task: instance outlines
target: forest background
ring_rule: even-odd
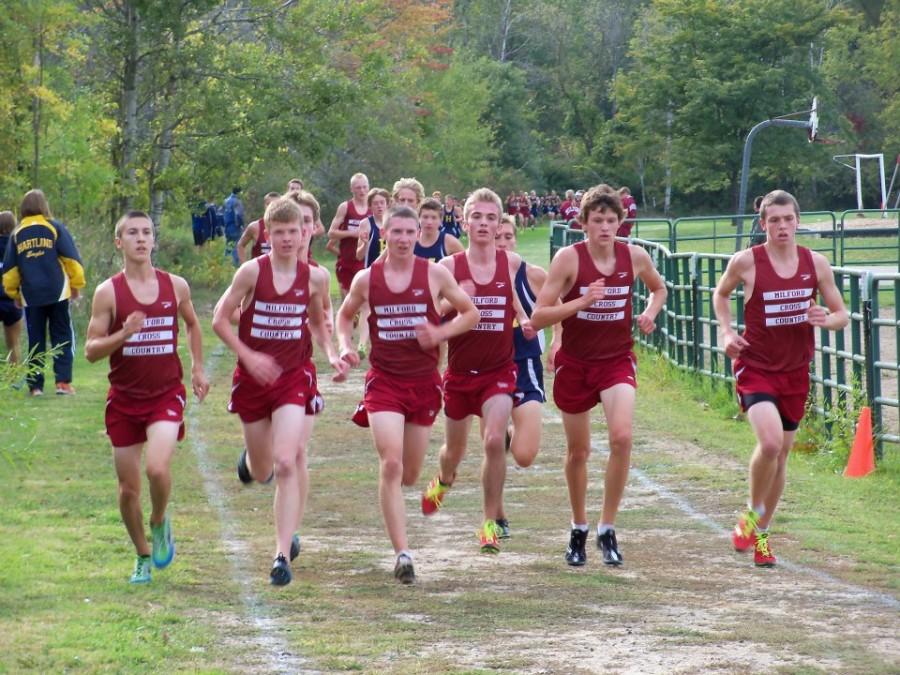
[[[559,191],[605,182],[631,186],[642,215],[736,212],[743,140],[754,124],[770,117],[807,110],[814,95],[820,97],[822,143],[811,144],[796,129],[774,128],[761,135],[754,146],[750,195],[778,186],[795,192],[806,210],[852,208],[856,199],[852,173],[830,160],[833,154],[884,151],[890,173],[900,140],[900,0],[427,0],[13,0],[0,4],[0,208],[14,208],[27,188],[40,187],[48,194],[54,211],[80,236],[104,233],[124,208],[146,208],[160,227],[190,231],[189,207],[196,191],[220,204],[233,185],[243,185],[249,216],[260,212],[262,195],[299,176],[322,200],[325,221],[347,193],[350,174],[366,172],[372,184],[389,187],[398,176],[416,176],[431,190],[462,194],[484,183],[504,196],[511,190]],[[871,170],[865,177],[874,195],[875,175]]]

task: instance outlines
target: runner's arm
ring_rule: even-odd
[[[341,359],[333,343],[331,325],[331,307],[329,291],[330,281],[329,274],[325,268],[311,268],[310,284],[311,296],[308,310],[309,318],[309,328],[318,345],[325,353],[331,366],[335,370],[334,381],[339,382],[344,380],[350,364]]]
[[[638,276],[647,287],[650,292],[647,304],[644,310],[637,318],[638,329],[645,334],[651,333],[655,328],[655,321],[667,298],[667,289],[664,281],[654,265],[648,253],[639,246],[629,245],[633,268]]]
[[[455,267],[455,263],[452,255],[448,255],[440,260],[437,264],[446,268],[450,273],[451,277],[454,277]],[[438,312],[441,316],[445,316],[453,310],[452,304],[446,299],[442,297],[439,297],[439,303],[437,307]]]
[[[371,227],[368,218],[360,224],[358,232],[358,242],[356,250],[356,259],[360,261],[364,260],[370,237],[371,231]]]
[[[525,263],[527,265],[526,270],[529,285],[536,296],[539,294],[547,279],[548,275],[546,271],[541,267]],[[547,369],[552,371],[554,367],[555,356],[561,346],[562,332],[563,331],[561,323],[556,323],[551,326],[552,332],[552,337],[551,342],[547,350]],[[555,304],[559,305],[561,302],[558,297]]]
[[[416,330],[419,343],[423,348],[431,348],[441,342],[448,340],[472,329],[479,322],[479,313],[469,297],[460,287],[449,270],[441,264],[433,264],[429,263],[429,283],[431,287],[436,289],[442,304],[445,300],[452,309],[457,312],[453,319],[439,325],[425,323],[416,325]]]
[[[192,303],[190,289],[186,281],[181,277],[170,274],[178,303],[179,314],[184,322],[191,359],[191,378],[192,390],[197,399],[202,402],[207,395],[210,385],[203,366],[202,339],[202,332],[200,323]]]
[[[515,288],[513,286],[512,290],[513,308],[515,312],[516,319],[523,332],[525,339],[531,339],[535,337],[536,331],[532,325],[531,319],[525,311],[520,301]],[[510,280],[515,279],[521,266],[526,264],[522,258],[513,252],[507,254],[509,268]]]
[[[465,250],[458,238],[450,234],[445,234],[445,249],[448,255],[451,255]]]
[[[92,304],[90,321],[88,326],[85,347],[85,356],[88,361],[93,363],[110,355],[124,344],[127,339],[142,328],[145,316],[144,312],[134,312],[127,317],[121,329],[110,335],[109,330],[114,320],[115,308],[115,295],[111,280],[106,280],[96,288]]]
[[[353,322],[360,309],[368,300],[370,268],[357,273],[353,279],[348,293],[338,311],[336,326],[338,338],[338,347],[340,351],[340,357],[354,367],[360,364],[360,359],[357,351],[352,344]]]
[[[242,264],[248,260],[248,254],[246,249],[248,245],[252,245],[256,240],[258,236],[258,221],[254,221],[245,228],[240,237],[236,246],[239,263]]]
[[[749,344],[742,336],[738,335],[732,326],[731,295],[740,283],[744,282],[746,274],[753,262],[752,251],[748,249],[734,255],[730,260],[713,294],[713,308],[723,340],[723,344],[726,355],[734,360]]]
[[[602,280],[594,281],[588,288],[588,292],[565,303],[561,302],[561,296],[570,289],[574,283],[578,262],[576,252],[569,247],[559,251],[551,262],[547,278],[538,296],[531,320],[533,327],[538,330],[560,322],[605,297],[605,288]]]
[[[830,330],[842,330],[849,322],[849,316],[841,294],[835,282],[832,269],[826,258],[820,254],[813,252],[813,259],[818,279],[818,289],[824,301],[828,311],[818,305],[812,305],[809,310],[808,317],[810,324]]]
[[[347,210],[347,202],[342,202],[339,206],[328,230],[328,236],[330,240],[337,240],[347,238],[355,238],[359,235],[356,230],[341,230],[340,228],[345,218]]]
[[[258,276],[259,266],[253,260],[241,266],[236,272],[232,282],[216,305],[212,322],[213,330],[227,347],[233,351],[241,360],[252,351],[240,341],[232,328],[231,316],[240,308],[241,302],[253,292]]]

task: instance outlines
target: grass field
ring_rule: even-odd
[[[377,463],[368,434],[348,421],[362,390],[362,370],[340,385],[321,380],[328,407],[318,421],[310,452],[311,492],[293,584],[277,591],[267,585],[272,539],[271,486],[241,487],[233,471],[242,442],[237,419],[225,411],[233,359],[208,331],[211,297],[197,302],[207,330],[205,345],[213,389],[205,404],[188,406],[188,437],[175,456],[172,513],[178,546],[176,561],[144,588],[126,584],[134,558],[116,506],[116,483],[102,421],[107,365],[76,362],[77,397],[28,399],[18,392],[4,393],[9,420],[0,430],[4,462],[0,489],[0,672],[541,672],[820,672],[887,673],[900,670],[900,543],[897,538],[900,461],[895,451],[865,480],[844,480],[826,455],[792,455],[787,494],[771,535],[781,566],[757,571],[748,558],[731,552],[726,534],[745,495],[745,471],[753,435],[715,398],[647,353],[641,353],[632,474],[618,525],[625,566],[605,569],[591,550],[586,568],[570,569],[563,562],[569,515],[563,472],[564,442],[557,409],[546,405],[542,450],[533,468],[509,470],[505,500],[514,535],[497,557],[481,556],[475,534],[480,520],[479,456],[476,438],[442,512],[427,520],[418,511],[418,493],[434,471],[442,424],[436,425],[420,486],[407,492],[410,537],[420,580],[412,587],[399,587],[391,576],[393,560],[377,506]],[[591,461],[590,515],[597,518],[606,441],[601,413],[594,424],[596,451]],[[533,263],[547,261],[547,229],[524,233],[520,250]]]

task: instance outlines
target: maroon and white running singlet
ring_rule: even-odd
[[[405,290],[395,293],[387,287],[384,272],[384,259],[377,260],[370,268],[369,287],[369,303],[371,310],[368,320],[370,332],[371,348],[369,359],[373,368],[402,378],[412,378],[433,374],[436,370],[438,355],[437,347],[427,351],[423,350],[417,342],[415,326],[427,322],[438,325],[441,318],[435,307],[429,285],[428,260],[415,258],[410,284]]]
[[[473,329],[449,340],[448,357],[448,370],[458,373],[468,373],[472,374],[495,370],[512,364],[514,355],[513,326],[515,315],[513,300],[514,287],[510,275],[506,251],[496,250],[494,279],[485,284],[478,284],[472,276],[465,251],[453,254],[454,266],[454,275],[458,283],[468,280],[475,284],[475,294],[470,298],[480,314],[479,321]]]
[[[561,351],[567,356],[582,362],[600,361],[630,353],[633,345],[632,332],[632,290],[634,278],[630,252],[627,244],[614,241],[615,267],[611,275],[604,275],[596,268],[586,242],[574,243],[573,248],[577,255],[578,267],[575,282],[570,290],[561,300],[565,303],[584,295],[592,282],[603,278],[606,288],[605,297],[562,321],[563,333]]]
[[[110,335],[120,330],[128,316],[138,310],[146,315],[140,330],[128,338],[122,346],[111,354],[109,380],[113,388],[129,396],[139,398],[154,398],[181,384],[183,374],[181,361],[177,353],[178,314],[178,304],[170,274],[159,270],[155,270],[159,290],[155,302],[143,305],[133,295],[122,271],[111,278],[115,297],[115,318],[109,331]]]
[[[265,225],[264,218],[260,218],[257,222],[257,235],[251,250],[251,257],[256,258],[267,253],[271,250],[271,246]]]
[[[740,354],[740,363],[762,370],[773,372],[785,372],[808,367],[814,355],[814,329],[808,322],[808,310],[815,300],[818,281],[813,259],[809,249],[798,246],[798,266],[795,274],[790,278],[782,278],[775,272],[764,245],[752,247],[755,266],[755,279],[751,298],[745,305],[744,317],[746,327],[742,337],[750,344]]]
[[[362,222],[366,220],[370,214],[368,208],[360,213],[356,208],[352,199],[346,202],[347,207],[344,219],[338,229],[348,231],[357,231]],[[357,260],[356,255],[358,240],[354,238],[347,237],[340,240],[339,249],[339,258],[345,265],[362,267],[362,262]]]
[[[308,264],[297,261],[295,278],[289,289],[280,294],[275,290],[271,258],[267,255],[256,259],[259,266],[259,273],[254,292],[249,304],[241,313],[239,325],[239,339],[252,350],[264,353],[274,358],[285,372],[305,364],[312,355],[312,345],[308,327],[309,280],[310,273]]]

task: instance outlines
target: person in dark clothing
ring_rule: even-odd
[[[198,187],[193,189],[193,195],[190,202],[193,238],[195,246],[202,246],[210,236],[212,228],[207,227],[208,203],[202,196],[201,189]]]
[[[61,222],[52,219],[47,199],[41,190],[31,190],[24,196],[20,209],[20,224],[13,233],[5,252],[2,279],[4,289],[7,295],[25,308],[30,357],[38,366],[26,376],[31,396],[42,396],[44,387],[43,355],[46,351],[46,334],[49,327],[51,345],[55,352],[53,358],[57,395],[69,395],[75,393],[71,385],[75,338],[69,310],[69,299],[78,297],[80,289],[85,286],[84,270],[75,244],[69,232]]]
[[[6,348],[8,352],[8,361],[12,363],[19,363],[21,359],[21,352],[19,344],[19,338],[21,333],[23,312],[8,295],[7,297],[0,284],[0,320],[3,324],[4,337]],[[0,215],[0,276],[2,276],[3,264],[2,260],[11,235],[16,228],[16,220],[14,214],[9,211],[2,211]]]
[[[761,195],[754,198],[753,208],[755,215],[752,222],[750,235],[747,248],[766,243],[767,236],[761,225],[759,213],[763,197]]]
[[[225,252],[226,257],[230,255],[236,267],[239,263],[237,252],[237,245],[244,228],[244,206],[239,196],[242,187],[235,186],[227,199],[225,200],[223,214],[224,218]]]

